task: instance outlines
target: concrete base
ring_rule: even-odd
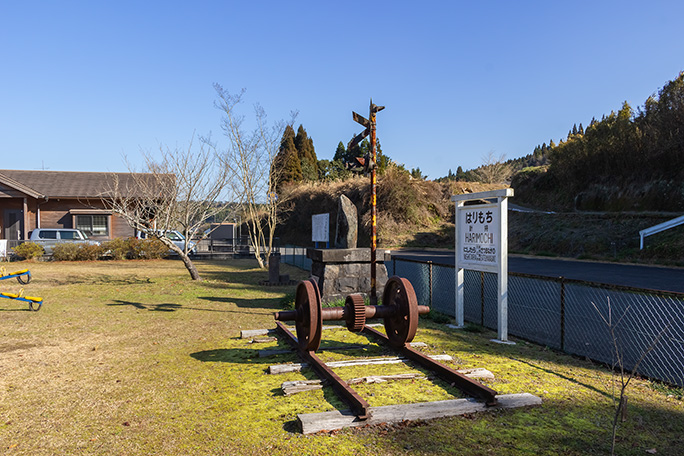
[[[317,249],[309,248],[306,256],[312,260],[311,274],[318,283],[322,302],[326,303],[346,299],[346,296],[352,293],[361,293],[368,296],[371,290],[370,275],[371,277],[370,248],[340,249]],[[376,293],[380,300],[388,277],[384,261],[389,260],[387,251],[376,251]]]

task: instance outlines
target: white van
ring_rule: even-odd
[[[160,234],[164,233],[169,240],[170,240],[178,247],[183,251],[185,247],[185,238],[179,231],[173,230],[169,230],[167,231],[159,231]],[[189,254],[196,254],[196,247],[194,242],[190,241],[188,244],[188,250]],[[136,237],[140,239],[145,239],[149,237],[146,233],[138,231]]]
[[[46,255],[52,255],[54,246],[60,243],[68,242],[75,243],[82,243],[96,245],[100,245],[98,241],[89,240],[87,235],[78,229],[57,229],[51,228],[47,229],[41,228],[32,230],[29,234],[29,241],[42,246]]]

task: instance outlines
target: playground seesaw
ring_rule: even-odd
[[[24,284],[28,284],[31,280],[31,274],[29,269],[25,269],[13,272],[8,274],[6,271],[5,267],[0,267],[0,280],[10,279],[15,277],[19,283]]]
[[[41,307],[43,302],[43,298],[39,297],[23,296],[23,288],[18,294],[12,293],[0,292],[0,297],[15,300],[27,302],[29,305],[29,309],[33,311],[38,311]]]
[[[0,292],[0,298],[4,298],[9,299],[26,302],[29,304],[29,309],[33,311],[39,311],[43,302],[43,298],[30,296],[25,296],[23,288],[17,293]],[[19,283],[24,284],[28,284],[31,280],[31,274],[28,269],[7,273],[5,267],[0,267],[0,280],[16,278]]]

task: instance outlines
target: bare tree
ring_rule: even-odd
[[[215,105],[223,114],[221,126],[224,134],[228,139],[227,149],[219,154],[227,173],[228,182],[243,213],[243,217],[247,224],[250,242],[254,249],[254,254],[260,267],[264,269],[273,250],[273,243],[280,209],[285,199],[284,195],[277,193],[283,168],[277,166],[276,159],[282,135],[287,123],[281,121],[269,126],[263,109],[260,105],[255,106],[255,127],[247,133],[243,128],[244,117],[237,112],[245,91],[244,89],[237,94],[230,94],[218,84],[213,84],[219,98]],[[296,116],[293,112],[290,124],[294,122]]]
[[[623,353],[620,346],[620,341],[617,333],[617,329],[629,310],[631,306],[627,307],[622,315],[614,322],[610,300],[608,298],[607,309],[607,315],[604,315],[598,308],[596,304],[592,302],[592,304],[608,330],[612,345],[612,351],[611,349],[613,380],[611,383],[613,389],[612,393],[614,412],[611,436],[611,455],[615,455],[615,449],[618,425],[621,417],[626,417],[627,398],[626,391],[631,381],[635,376],[639,367],[649,353],[653,350],[669,328],[669,325],[662,328],[647,347],[642,352],[639,358],[635,363],[631,371],[626,370]],[[615,389],[616,386],[615,375],[616,370],[619,375],[619,390],[617,396]]]
[[[208,220],[219,214],[224,214],[223,221],[231,216],[232,205],[224,191],[226,184],[226,171],[211,149],[200,143],[199,150],[192,139],[186,149],[171,149],[161,145],[158,160],[151,153],[143,153],[145,173],[135,173],[128,162],[129,173],[124,180],[118,175],[112,175],[110,186],[103,200],[113,211],[124,219],[136,230],[158,239],[181,258],[193,280],[202,280],[190,257],[191,247],[191,240],[202,240],[207,235],[202,231]],[[169,230],[179,230],[185,237],[184,248],[179,248],[168,236]]]
[[[482,157],[483,162],[481,166],[474,171],[480,181],[484,183],[495,184],[508,183],[513,173],[513,167],[508,163],[506,163],[505,154],[499,156],[495,156],[494,152],[492,151]]]

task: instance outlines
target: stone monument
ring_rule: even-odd
[[[345,195],[341,195],[338,201],[338,210],[336,226],[335,249],[307,249],[307,255],[312,261],[311,275],[318,283],[322,302],[326,303],[344,299],[351,293],[361,293],[368,296],[371,289],[371,253],[369,248],[357,248],[358,228],[358,217],[356,207]],[[388,276],[384,261],[389,261],[390,257],[388,253],[383,254],[378,252],[376,264],[376,286],[378,297],[382,295]]]
[[[356,208],[349,198],[342,194],[338,200],[338,208],[336,226],[336,233],[334,247],[338,249],[352,249],[357,247],[358,233],[358,217]]]

